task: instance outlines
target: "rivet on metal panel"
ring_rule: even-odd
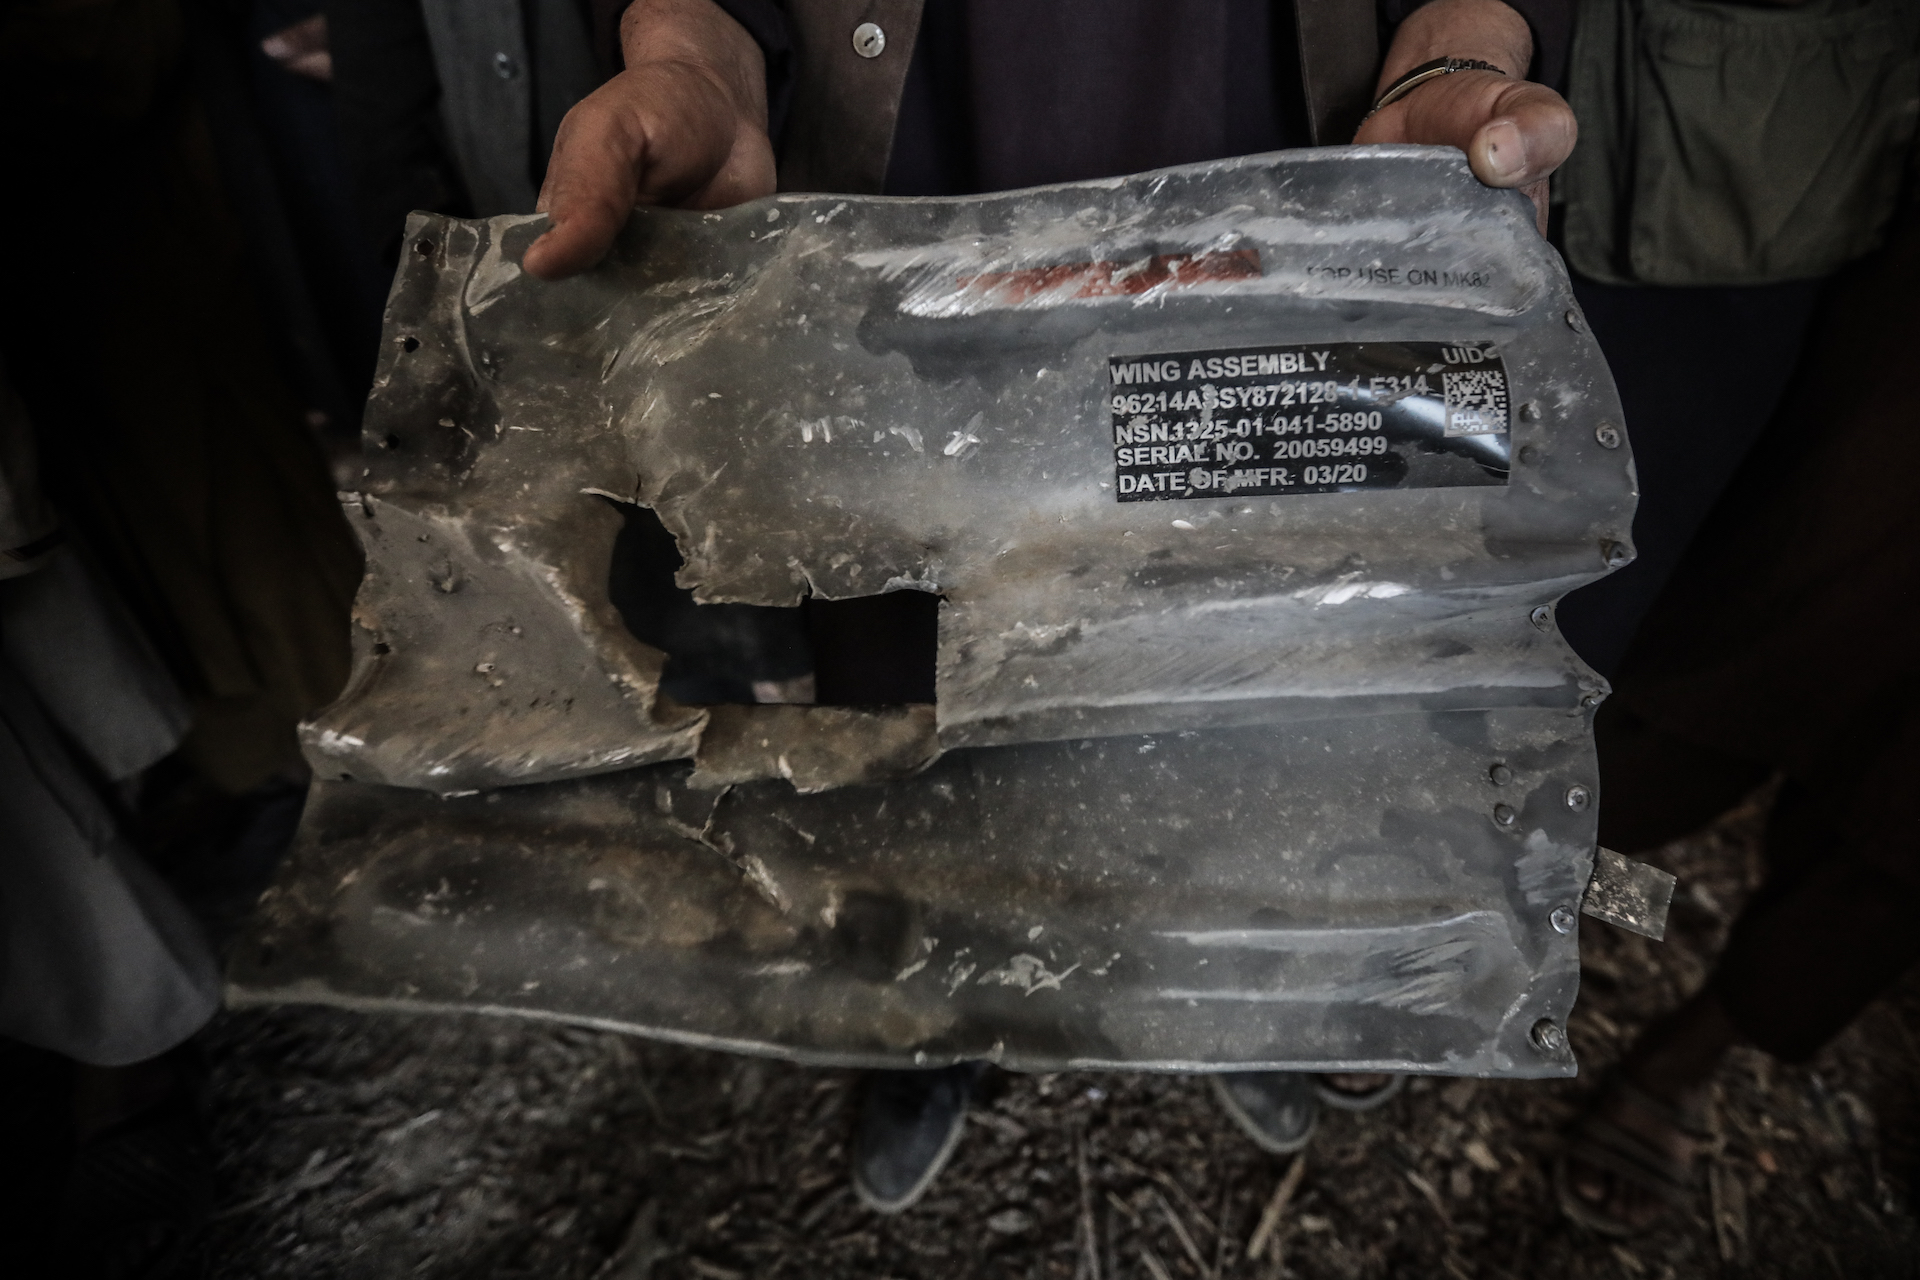
[[[1584,317],[1578,309],[1569,309],[1565,314],[1565,320],[1570,329],[1582,333],[1586,332],[1586,323]]]
[[[876,58],[884,51],[886,44],[886,36],[880,25],[870,22],[863,22],[856,27],[852,35],[853,48],[859,56],[869,59]]]
[[[1504,786],[1512,780],[1512,770],[1503,763],[1496,763],[1489,770],[1489,779],[1494,786]]]
[[[1622,436],[1618,428],[1611,423],[1603,422],[1595,428],[1595,437],[1598,443],[1603,447],[1610,450],[1618,448],[1622,442]]]
[[[1564,935],[1571,933],[1577,922],[1577,914],[1571,907],[1563,905],[1553,909],[1549,916],[1549,922],[1552,928],[1558,933]]]
[[[1550,630],[1552,623],[1552,611],[1550,606],[1542,604],[1532,609],[1529,614],[1529,619],[1533,626],[1544,632]]]
[[[1519,415],[1523,421],[1537,421],[1542,416],[1538,402],[1530,400],[1522,403],[1519,408]]]
[[[1591,803],[1591,792],[1585,785],[1575,784],[1568,788],[1565,794],[1565,800],[1567,807],[1575,812],[1583,812],[1588,809]]]
[[[1604,700],[1605,694],[1595,691],[1584,695],[1581,700],[1581,705],[1588,709],[1597,708]]]
[[[1534,1024],[1531,1030],[1530,1039],[1537,1049],[1543,1052],[1556,1054],[1565,1050],[1567,1042],[1564,1029],[1549,1019],[1541,1019]]]
[[[1602,544],[1603,555],[1608,568],[1616,570],[1625,567],[1635,559],[1635,552],[1629,544],[1619,541],[1607,541]]]
[[[1514,808],[1503,803],[1495,806],[1492,815],[1496,823],[1504,827],[1511,827],[1516,823],[1518,815]]]
[[[495,54],[492,61],[496,75],[503,80],[511,80],[519,74],[519,68],[515,58],[503,51]]]
[[[1537,451],[1532,445],[1523,445],[1518,452],[1518,461],[1523,465],[1530,465],[1537,459]]]

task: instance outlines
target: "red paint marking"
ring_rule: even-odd
[[[1017,305],[1044,293],[1070,299],[1133,295],[1164,287],[1183,288],[1200,284],[1261,277],[1262,273],[1258,249],[1248,248],[1199,254],[1163,254],[1131,261],[1096,261],[958,277],[957,285],[976,294],[989,294],[1004,305]]]

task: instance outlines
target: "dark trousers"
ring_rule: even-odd
[[[1602,842],[1627,852],[1646,849],[1699,828],[1776,772],[1785,776],[1766,834],[1771,877],[1737,922],[1712,982],[1735,1023],[1754,1044],[1789,1061],[1808,1058],[1920,958],[1920,934],[1909,905],[1920,899],[1920,700],[1912,674],[1920,632],[1920,506],[1907,462],[1920,426],[1910,381],[1920,329],[1911,301],[1920,285],[1920,223],[1908,220],[1881,251],[1836,278],[1816,311],[1805,356],[1776,413],[1660,593],[1620,667],[1616,693],[1597,720],[1602,778]]]
[[[1579,654],[1605,677],[1614,678],[1639,626],[1675,571],[1691,542],[1777,409],[1799,359],[1821,285],[1815,281],[1740,287],[1673,288],[1602,285],[1576,277],[1575,291],[1615,378],[1639,484],[1639,501],[1633,525],[1635,562],[1562,600],[1557,612],[1559,627]]]

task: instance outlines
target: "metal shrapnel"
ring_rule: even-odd
[[[1663,940],[1676,877],[1653,866],[1630,859],[1614,851],[1601,847],[1596,850],[1593,874],[1582,903],[1582,912],[1628,931],[1658,940]]]
[[[725,210],[638,210],[602,264],[559,283],[519,268],[542,218],[412,219],[367,412],[368,468],[346,511],[366,550],[350,686],[302,730],[316,777],[296,845],[229,966],[230,1000],[529,1016],[819,1064],[908,1068],[987,1058],[1015,1069],[1390,1071],[1519,1078],[1573,1074],[1564,1028],[1579,986],[1578,933],[1552,917],[1587,892],[1599,807],[1565,803],[1572,780],[1598,778],[1589,713],[1606,688],[1552,625],[1551,602],[1601,575],[1600,545],[1632,526],[1633,471],[1593,433],[1622,414],[1597,343],[1566,324],[1572,285],[1521,194],[1484,187],[1452,148],[1359,147],[1280,153],[1116,179],[949,200],[786,193]],[[903,660],[922,696],[853,697],[816,679],[817,706],[680,696],[676,619],[708,608],[790,618],[862,599],[859,608],[915,603],[927,625]],[[640,589],[646,530],[658,531],[677,604]],[[852,661],[830,630],[805,630],[816,676]]]

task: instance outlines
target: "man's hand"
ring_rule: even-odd
[[[1520,79],[1532,58],[1532,38],[1524,18],[1500,0],[1435,0],[1412,13],[1399,28],[1387,56],[1376,93],[1382,92],[1401,75],[1425,62],[1444,57],[1478,59],[1512,72],[1511,77],[1481,71],[1459,71],[1425,82],[1363,123],[1354,140],[1358,143],[1418,143],[1456,146],[1466,153],[1474,174],[1488,186],[1523,189],[1534,202],[1543,235],[1547,219],[1547,178],[1570,154],[1577,136],[1577,124],[1569,104],[1550,88]]]
[[[776,184],[774,153],[768,134],[764,56],[743,28],[710,0],[636,0],[623,15],[621,37],[626,69],[572,109],[561,123],[536,209],[551,215],[551,228],[528,248],[522,266],[533,275],[556,280],[598,263],[636,205],[660,204],[696,208],[725,207],[772,193]]]

